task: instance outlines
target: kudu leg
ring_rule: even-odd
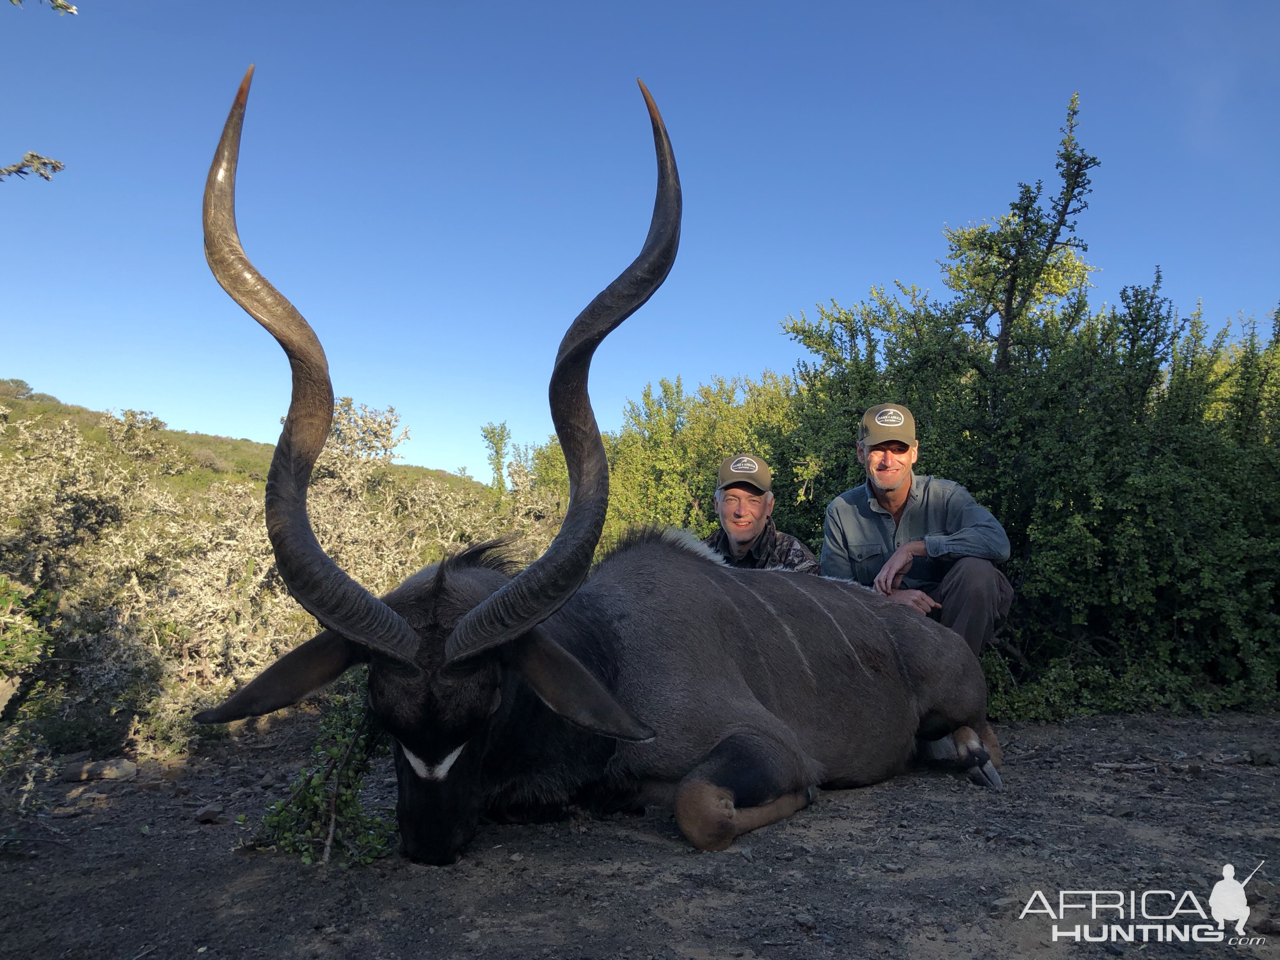
[[[982,734],[967,726],[958,729],[950,736],[955,744],[960,762],[965,769],[970,780],[976,784],[998,790],[1002,790],[1002,783],[997,769],[1002,759],[1000,749],[993,730],[984,722],[980,728]]]
[[[922,666],[921,673],[928,679],[919,692],[921,702],[929,705],[917,731],[918,756],[924,759],[961,767],[975,784],[998,790],[1003,788],[997,768],[1002,764],[1001,750],[994,731],[986,718],[986,684],[977,658],[960,643],[950,642],[934,647],[934,660]]]
[[[727,849],[736,837],[789,816],[811,803],[817,797],[817,787],[796,782],[803,763],[786,763],[777,755],[782,748],[749,734],[734,734],[722,741],[681,782],[676,790],[675,811],[678,825],[692,844],[702,850],[717,851]]]
[[[1003,789],[998,769],[1002,764],[1002,755],[998,740],[990,725],[985,720],[972,726],[962,725],[946,735],[936,739],[930,736],[930,731],[936,736],[936,729],[929,731],[929,724],[923,725],[918,743],[918,755],[925,760],[950,766],[957,766],[965,770],[970,780],[976,784],[998,790]]]

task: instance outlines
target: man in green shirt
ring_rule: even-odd
[[[912,469],[918,457],[914,418],[906,406],[883,404],[868,409],[861,420],[857,454],[866,471],[868,481],[840,495],[827,507],[820,571],[826,576],[853,580],[937,620],[962,635],[976,655],[993,637],[998,621],[1007,615],[1014,595],[1010,583],[994,565],[1009,558],[1009,541],[1000,523],[959,484],[931,476],[916,476]]]

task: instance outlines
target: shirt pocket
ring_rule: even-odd
[[[864,585],[870,585],[886,560],[884,544],[878,542],[873,543],[852,543],[849,548],[853,563],[854,578]]]

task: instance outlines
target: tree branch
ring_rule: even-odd
[[[47,181],[52,180],[52,175],[65,169],[65,165],[60,161],[45,157],[33,152],[27,152],[19,163],[14,164],[0,168],[0,182],[6,177],[14,175],[23,178],[32,173]]]
[[[47,0],[53,10],[57,11],[60,16],[68,13],[74,15],[78,14],[77,8],[64,0]],[[21,7],[23,0],[9,0],[13,5]]]

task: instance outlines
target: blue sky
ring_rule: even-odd
[[[6,252],[0,263],[0,373],[85,407],[148,409],[178,428],[274,442],[287,401],[288,368],[276,344],[219,290],[203,260],[199,222],[201,189],[221,126],[245,67],[258,64],[242,150],[238,205],[241,234],[251,259],[309,318],[328,351],[336,392],[376,407],[395,406],[412,432],[407,461],[487,477],[480,426],[506,419],[517,442],[542,441],[551,429],[544,383],[566,324],[640,249],[652,204],[655,160],[636,76],[648,83],[668,123],[685,191],[681,255],[664,288],[600,348],[591,388],[601,426],[617,428],[625,401],[659,378],[789,372],[801,351],[778,331],[783,318],[834,298],[849,305],[896,278],[940,290],[941,229],[1001,214],[1021,181],[1053,180],[1053,154],[1071,92],[1082,96],[1081,143],[1102,160],[1079,232],[1089,243],[1098,305],[1163,268],[1166,292],[1185,315],[1200,301],[1215,328],[1241,313],[1265,320],[1280,300],[1277,175],[1280,5],[1160,2],[811,4],[694,3],[406,4],[83,0],[74,18],[32,1],[0,10],[0,53],[9,85],[0,122],[0,165],[32,149],[68,164],[54,179],[0,182]]]

